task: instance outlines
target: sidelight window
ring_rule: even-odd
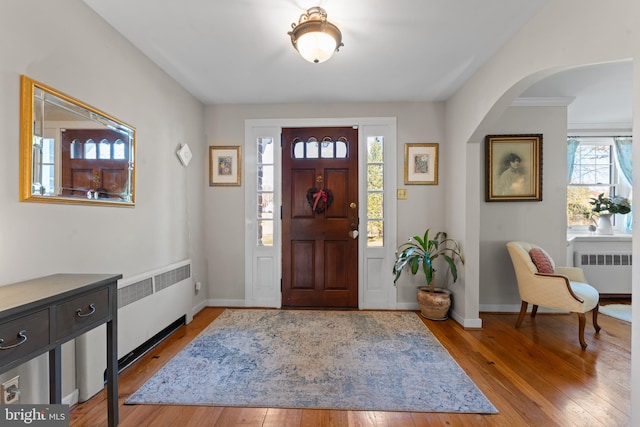
[[[367,242],[367,246],[372,247],[380,247],[384,245],[384,162],[384,138],[380,136],[367,138]]]
[[[55,187],[55,140],[52,138],[46,138],[34,137],[34,143],[32,148],[33,170],[32,182],[33,186],[32,191],[34,194],[49,195],[53,194]]]
[[[274,218],[274,212],[279,210],[274,204],[274,140],[271,138],[257,138],[257,217],[258,233],[257,240],[258,246],[273,246]]]

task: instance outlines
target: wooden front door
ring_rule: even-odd
[[[95,129],[67,129],[62,131],[62,196],[88,197],[87,191],[92,197],[104,199],[121,199],[123,194],[129,192],[129,164],[130,142],[124,139],[122,134],[113,130]]]
[[[282,135],[282,166],[282,242],[283,252],[282,285],[282,306],[289,307],[358,308],[358,242],[357,238],[358,220],[358,130],[351,127],[329,128],[284,128]]]

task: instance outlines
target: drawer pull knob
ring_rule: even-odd
[[[88,317],[95,313],[96,309],[94,304],[93,303],[89,305],[90,310],[88,313],[84,314],[82,314],[82,309],[78,308],[76,311],[76,316],[79,317]]]
[[[17,335],[20,339],[20,341],[15,344],[8,346],[2,346],[1,344],[5,341],[1,338],[0,337],[0,350],[6,350],[11,349],[17,347],[21,345],[25,342],[27,341],[26,330],[21,330]]]

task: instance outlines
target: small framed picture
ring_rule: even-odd
[[[485,140],[485,172],[486,176],[485,197],[486,202],[507,201],[542,201],[542,134],[529,134],[527,135],[486,135]]]
[[[404,182],[404,184],[417,184],[438,185],[438,143],[407,143],[405,146]]]
[[[209,186],[241,186],[241,166],[242,162],[241,155],[241,146],[209,146]]]

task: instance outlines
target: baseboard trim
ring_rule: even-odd
[[[410,303],[397,303],[396,309],[401,310],[410,310],[412,311],[419,310],[419,306],[417,302],[412,302]]]
[[[245,300],[227,299],[210,299],[206,301],[206,305],[212,307],[246,307]]]
[[[76,388],[68,395],[62,398],[61,403],[67,405],[71,406],[77,404],[79,401],[79,389]]]
[[[520,304],[480,304],[479,309],[480,312],[495,313],[519,313],[521,306]],[[544,307],[539,307],[538,313],[568,313],[568,311],[555,309]],[[529,303],[528,312],[530,312],[533,306]]]
[[[208,304],[206,300],[201,302],[192,308],[192,316],[194,316],[198,313],[203,309],[208,306]]]
[[[466,329],[482,329],[482,319],[478,318],[464,318],[459,315],[455,310],[451,310],[450,317]]]

